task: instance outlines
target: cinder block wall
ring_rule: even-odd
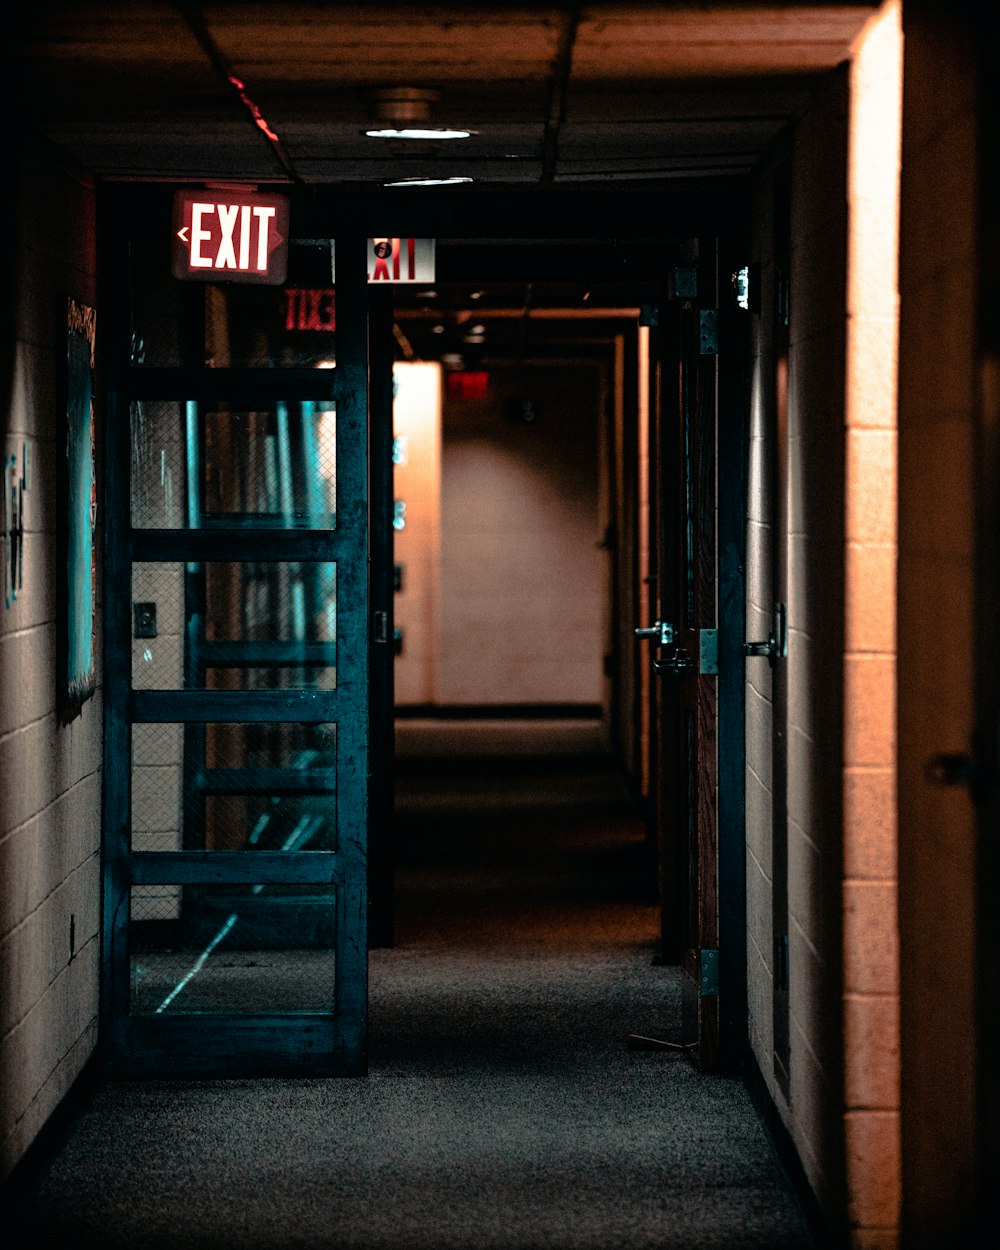
[[[844,820],[844,1039],[845,1142],[849,1227],[852,1247],[889,1250],[897,1245],[900,1203],[898,854],[896,808],[896,679],[898,228],[902,55],[898,0],[889,0],[858,39],[852,64],[848,186],[849,208],[845,525]]]
[[[398,460],[394,467],[394,497],[405,504],[405,527],[394,534],[395,562],[401,569],[401,586],[395,597],[395,624],[403,633],[402,651],[395,659],[395,695],[397,706],[432,704],[435,697],[440,586],[441,432],[441,367],[434,362],[396,363],[395,372],[398,389],[394,405],[394,431],[397,441]]]
[[[445,704],[565,703],[600,704],[604,695],[603,655],[608,607],[604,599],[608,554],[598,547],[607,520],[599,514],[598,418],[601,410],[602,382],[600,365],[578,362],[561,365],[540,364],[493,368],[486,400],[445,399],[442,448],[441,591],[436,680],[437,703]],[[527,423],[506,418],[505,405],[525,397],[537,404],[537,418]]]
[[[779,523],[775,476],[777,448],[775,325],[776,286],[774,168],[772,164],[757,177],[753,204],[755,261],[759,267],[760,312],[751,323],[752,378],[748,431],[746,545],[746,638],[766,640],[772,627],[776,559],[786,536],[775,529]],[[746,664],[746,832],[748,1023],[750,1045],[762,1074],[766,1075],[773,1098],[779,1093],[773,1082],[774,1033],[773,1028],[774,963],[773,956],[773,830],[774,808],[773,777],[774,734],[773,669],[764,659],[753,659]]]
[[[931,786],[924,767],[935,754],[968,752],[975,721],[975,466],[977,409],[981,400],[978,353],[977,294],[988,239],[978,240],[977,129],[986,126],[984,141],[995,147],[996,116],[978,111],[977,30],[964,7],[909,0],[904,6],[903,161],[900,242],[899,497],[899,846],[902,1010],[901,1017],[904,1246],[984,1245],[970,1234],[975,1171],[976,1083],[976,833],[974,808],[965,786]],[[985,225],[995,238],[996,221]]]
[[[24,587],[9,610],[0,603],[0,952],[0,1172],[5,1177],[23,1154],[95,1049],[97,1026],[102,715],[100,689],[67,724],[58,714],[56,688],[57,584],[56,539],[58,504],[56,489],[60,388],[66,361],[66,309],[68,297],[95,307],[95,204],[92,186],[46,151],[25,144],[19,153],[13,178],[8,167],[6,196],[17,208],[1,246],[10,249],[4,287],[2,451],[21,457],[27,444],[30,485],[25,497]],[[99,617],[97,663],[100,674]]]
[[[796,131],[792,162],[788,390],[788,533],[784,537],[788,570],[788,656],[787,825],[790,1079],[789,1126],[811,1184],[825,1210],[838,1213],[844,1206],[841,889],[843,862],[842,761],[843,757],[845,404],[847,219],[846,186],[847,164],[848,73],[845,67],[831,75]]]
[[[762,314],[754,326],[754,379],[751,399],[747,533],[747,616],[750,636],[768,637],[775,564],[785,563],[789,623],[787,737],[782,746],[770,670],[758,660],[747,664],[747,845],[751,1046],[820,1204],[845,1243],[886,1249],[897,1244],[899,1197],[898,937],[896,919],[895,723],[896,229],[900,68],[898,6],[889,3],[858,40],[852,62],[829,77],[796,129],[791,146],[790,274],[787,432],[777,416],[779,361],[773,336],[775,169],[765,167],[758,178],[755,206],[756,257],[761,265]],[[789,937],[789,1090],[774,1075],[774,937],[784,919]],[[773,871],[782,824],[772,783],[772,749],[787,766],[787,917],[777,913]],[[775,458],[787,459],[787,476],[774,472]]]

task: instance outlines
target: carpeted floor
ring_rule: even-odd
[[[460,762],[402,750],[399,782],[398,944],[371,955],[371,1070],[367,1079],[104,1084],[29,1197],[12,1246],[164,1250],[168,1247],[329,1250],[440,1250],[479,1247],[513,1249],[807,1250],[805,1224],[740,1081],[699,1075],[680,1051],[629,1049],[631,1032],[679,1040],[680,990],[676,971],[654,965],[655,916],[648,852],[612,770],[590,753],[491,761],[467,752]]]

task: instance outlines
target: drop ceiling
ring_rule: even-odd
[[[207,180],[376,187],[397,178],[460,176],[484,185],[653,185],[664,180],[713,180],[745,176],[805,106],[819,76],[843,61],[872,4],[787,5],[636,3],[559,4],[297,3],[216,2],[199,4],[39,0],[8,17],[7,68],[16,126],[38,131],[93,173],[111,179]],[[465,126],[478,132],[468,140],[403,142],[367,138],[372,90],[402,85],[434,89],[431,124]]]
[[[822,76],[844,61],[873,4],[481,3],[301,3],[37,0],[7,19],[6,76],[16,128],[40,134],[100,179],[145,182],[224,181],[303,188],[336,200],[338,221],[368,234],[431,234],[439,240],[437,289],[396,292],[397,345],[402,354],[436,359],[446,352],[468,364],[497,355],[557,354],[568,341],[595,341],[658,294],[664,276],[683,254],[689,233],[741,214],[747,175],[804,111]],[[424,125],[465,127],[476,132],[467,140],[379,140],[364,135],[377,115],[375,92],[414,87],[433,97]],[[382,190],[387,182],[423,177],[472,179],[461,187]],[[316,233],[329,230],[325,206]]]

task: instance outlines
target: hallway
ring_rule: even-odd
[[[804,1250],[812,1243],[741,1080],[700,1075],[678,1051],[629,1049],[629,1033],[680,1038],[679,970],[654,966],[655,900],[649,896],[641,831],[587,724],[535,725],[534,743],[549,754],[500,756],[526,739],[523,723],[445,725],[400,722],[398,946],[372,952],[370,1077],[366,1080],[123,1083],[102,1085],[28,1201],[16,1244],[85,1247],[404,1247],[592,1248],[633,1247]]]

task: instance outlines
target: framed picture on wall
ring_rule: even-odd
[[[95,459],[94,366],[96,311],[70,298],[67,310],[67,347],[63,436],[59,443],[59,523],[61,586],[59,657],[61,703],[65,712],[72,715],[95,691],[96,564],[95,549],[97,506]]]

